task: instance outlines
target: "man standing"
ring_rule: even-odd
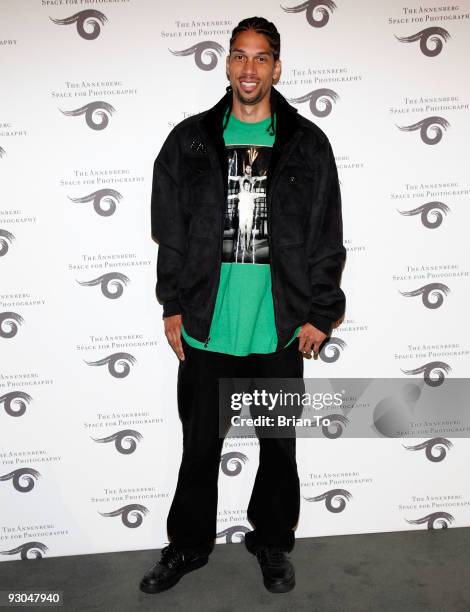
[[[219,436],[218,379],[228,377],[303,378],[303,358],[318,353],[333,325],[345,312],[345,297],[339,285],[345,257],[342,234],[341,200],[336,166],[330,143],[320,128],[299,114],[274,87],[281,75],[280,36],[275,26],[264,18],[254,17],[241,21],[232,32],[226,70],[230,85],[215,107],[181,121],[169,134],[154,164],[151,210],[152,236],[159,244],[156,294],[162,305],[166,338],[180,360],[177,386],[178,408],[183,428],[183,452],[175,493],[167,520],[169,545],[162,549],[161,559],[141,578],[140,589],[152,594],[172,587],[185,573],[206,565],[216,537],[217,485],[223,437]],[[266,588],[272,592],[286,592],[295,586],[294,569],[288,553],[293,549],[300,505],[300,491],[295,454],[295,438],[259,438],[259,465],[246,516],[255,529],[245,535],[246,546],[259,562]]]

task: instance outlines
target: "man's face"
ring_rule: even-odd
[[[276,84],[281,74],[281,60],[274,61],[268,40],[263,34],[259,34],[252,29],[239,34],[236,38],[231,52],[226,61],[226,72],[235,95],[242,104],[249,105],[254,105],[260,102],[265,96],[269,95],[272,84]]]

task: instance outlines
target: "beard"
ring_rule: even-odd
[[[240,89],[236,86],[233,91],[239,101],[240,102],[245,105],[255,105],[261,101],[265,96],[267,92],[261,89],[257,95],[253,97],[246,97]]]

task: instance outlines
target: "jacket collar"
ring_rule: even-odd
[[[282,149],[283,147],[292,136],[299,126],[297,109],[288,103],[285,97],[276,89],[272,87],[271,94],[276,102],[276,128],[275,145]],[[227,91],[225,95],[212,107],[208,110],[202,120],[202,123],[207,132],[212,138],[215,144],[219,144],[223,137],[222,126],[226,111],[231,105],[232,91]]]

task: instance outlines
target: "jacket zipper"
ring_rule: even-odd
[[[271,235],[272,220],[271,219],[272,214],[271,207],[272,198],[271,195],[274,185],[275,179],[278,179],[279,172],[275,178],[273,175],[268,195],[267,192],[267,206],[268,228],[268,240],[270,261],[271,283],[271,291],[273,298],[273,306],[276,331],[278,336],[278,344],[279,342],[279,332],[277,312],[277,301],[275,293],[276,285],[275,280],[276,278],[273,253]],[[294,146],[300,137],[300,134],[296,134],[290,144],[288,154],[290,154],[290,151]],[[279,159],[277,167],[278,172],[281,168],[281,161],[285,161],[286,156],[284,151],[284,160]]]
[[[223,234],[224,230],[226,197],[225,190],[225,185],[222,186],[223,197],[223,201],[222,208],[219,207],[219,212],[220,216],[219,221],[219,228],[218,269],[218,273],[216,287],[218,287],[220,283],[221,268],[222,262]],[[210,340],[210,330],[213,316],[217,299],[217,290],[216,288],[214,300],[211,309],[211,314],[209,320],[209,327],[207,333],[208,334],[204,341],[204,348],[206,348]],[[216,159],[216,168],[218,165],[218,159]],[[206,145],[208,149],[210,147]]]
[[[271,199],[269,199],[267,203],[268,231],[268,236],[269,252],[270,260],[271,282],[271,291],[273,299],[275,326],[278,336],[277,302],[275,292],[275,278],[273,262],[274,261],[271,237]],[[277,351],[277,345],[276,348]]]
[[[218,278],[216,286],[218,287],[220,283],[221,267],[222,263],[223,233],[224,215],[224,211],[220,211],[221,217],[219,230],[219,246],[218,253],[219,251],[218,272]],[[204,342],[204,348],[206,348],[210,340],[210,329],[217,299],[217,289],[216,294],[214,300],[211,311],[211,315],[209,321],[209,326],[208,335]]]

